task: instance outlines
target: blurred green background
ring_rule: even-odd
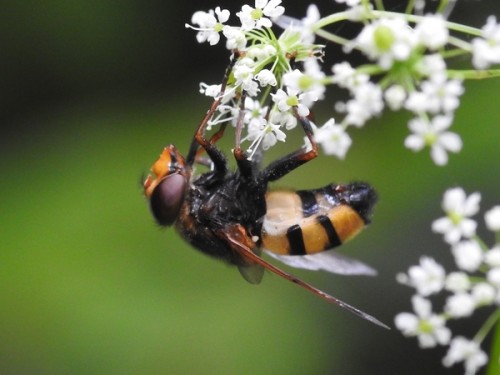
[[[199,80],[215,84],[221,77],[227,59],[225,51],[197,45],[193,31],[183,29],[195,10],[215,7],[219,2],[52,0],[40,2],[27,0],[6,2],[0,17],[0,117],[2,128],[0,150],[0,374],[415,374],[462,373],[460,366],[445,373],[440,363],[445,349],[420,351],[414,340],[403,338],[397,330],[387,331],[363,321],[328,304],[271,274],[266,276],[259,288],[246,283],[235,269],[212,260],[187,246],[173,230],[161,230],[154,224],[141,191],[140,181],[165,144],[173,143],[186,151],[195,127],[211,103],[197,94]],[[440,202],[445,188],[455,185],[483,193],[482,211],[499,202],[500,175],[498,169],[500,126],[499,81],[468,82],[453,129],[464,137],[464,150],[458,155],[452,155],[447,168],[434,167],[427,152],[414,155],[403,147],[408,116],[387,114],[361,131],[353,131],[354,145],[345,161],[323,156],[274,185],[311,189],[333,181],[366,180],[376,187],[381,197],[372,226],[357,239],[345,246],[345,251],[379,269],[379,276],[373,279],[344,277],[296,270],[294,274],[391,324],[396,313],[410,310],[410,290],[395,283],[395,275],[416,263],[422,254],[428,254],[452,268],[451,254],[438,236],[430,232],[430,222],[441,215]],[[494,1],[461,1],[454,19],[480,27],[488,14],[498,14],[500,6]],[[473,334],[486,315],[480,313],[456,326],[462,334]],[[330,105],[317,109],[318,123],[332,116]],[[290,14],[303,15],[306,7],[296,5]],[[228,1],[220,4],[236,11],[240,6]],[[228,138],[222,144],[227,150],[232,146]]]

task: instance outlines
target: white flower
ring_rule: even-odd
[[[336,84],[340,87],[345,88],[353,92],[357,86],[358,86],[369,81],[369,75],[365,74],[358,73],[348,62],[342,62],[332,66],[333,77],[332,75],[332,82]]]
[[[492,267],[500,267],[500,245],[497,245],[485,253],[485,263]]]
[[[493,303],[495,299],[496,293],[495,287],[488,283],[484,282],[480,282],[473,287],[471,292],[476,306],[480,306],[489,305]]]
[[[402,86],[395,84],[388,88],[384,93],[384,98],[390,109],[394,111],[401,109],[406,98],[406,92]]]
[[[379,86],[371,82],[367,82],[360,85],[355,88],[353,93],[354,97],[346,103],[346,107],[347,115],[345,120],[348,124],[360,127],[364,125],[366,121],[378,114],[382,111],[384,106],[382,90]]]
[[[348,6],[352,7],[357,5],[359,4],[361,0],[334,0],[338,3],[344,3]]]
[[[418,295],[412,296],[412,303],[415,314],[404,312],[398,314],[395,318],[395,326],[406,336],[410,337],[417,336],[421,348],[427,348],[434,347],[439,344],[444,345],[450,341],[451,336],[451,332],[445,325],[445,319],[441,316],[432,313],[432,307],[430,301]]]
[[[420,91],[415,91],[410,94],[406,103],[405,104],[405,108],[417,114],[424,112],[437,113],[441,112],[446,113],[452,113],[459,105],[459,96],[463,94],[464,91],[461,80],[448,80],[445,73],[434,73],[429,80],[421,82]]]
[[[302,36],[302,42],[306,44],[313,44],[315,37],[315,35],[312,29],[315,24],[320,18],[320,14],[318,9],[315,4],[310,4],[307,9],[306,16],[301,21],[302,27],[300,28],[300,32]]]
[[[472,42],[473,57],[472,60],[474,66],[478,69],[487,69],[491,64],[500,63],[500,24],[497,23],[495,16],[489,16],[486,24],[482,29],[483,38],[475,38]]]
[[[369,18],[370,18],[374,9],[372,2],[364,2],[361,4],[354,5],[345,12],[347,19],[354,22],[365,22]],[[357,0],[346,0],[346,2],[353,2]],[[362,0],[357,1],[361,2]]]
[[[445,21],[441,15],[435,14],[437,15],[427,15],[421,19],[419,23],[415,26],[415,32],[419,43],[424,46],[431,50],[435,50],[441,48],[447,43],[449,34]]]
[[[305,105],[300,102],[303,97],[301,93],[299,96],[299,91],[288,87],[286,92],[282,89],[278,89],[276,93],[271,95],[273,100],[276,104],[279,110],[283,112],[290,110],[292,107],[296,107],[299,115],[304,117],[309,115],[309,109]]]
[[[429,257],[420,257],[420,265],[416,266],[411,266],[408,271],[408,274],[398,274],[397,278],[398,282],[414,287],[419,295],[424,296],[428,296],[439,292],[443,289],[445,281],[445,271],[443,267],[433,259]]]
[[[352,141],[348,134],[347,134],[342,126],[335,124],[335,120],[332,118],[321,127],[314,130],[314,138],[317,143],[321,145],[326,155],[335,155],[342,160],[351,145]]]
[[[242,60],[240,60],[238,64],[235,65],[234,70],[234,77],[236,81],[235,85],[238,86],[239,85],[243,85],[247,84],[253,80],[254,76],[254,67],[246,63]]]
[[[284,34],[288,33],[287,37],[291,35],[300,34],[300,43],[307,45],[313,44],[315,39],[315,32],[314,28],[316,23],[321,17],[318,9],[315,4],[310,4],[307,9],[306,16],[300,20],[287,16],[281,16],[277,19],[275,21],[279,26],[285,30]]]
[[[445,312],[449,315],[454,318],[460,318],[470,316],[473,312],[476,306],[476,304],[473,298],[470,294],[466,293],[457,293],[452,295],[447,298],[445,308]]]
[[[217,97],[220,93],[221,89],[221,85],[220,84],[216,85],[209,85],[205,83],[201,82],[200,85],[199,91],[200,93],[213,98]]]
[[[430,77],[436,74],[446,74],[446,63],[443,57],[440,54],[436,53],[435,54],[425,55],[419,62],[417,66],[418,72],[424,76]]]
[[[478,369],[486,364],[488,357],[480,348],[478,343],[460,336],[453,338],[450,344],[450,347],[446,355],[443,359],[443,365],[450,368],[453,364],[464,361],[465,375],[472,375],[476,373]]]
[[[496,206],[491,209],[485,213],[485,220],[487,228],[491,231],[496,232],[500,231],[500,206]]]
[[[274,46],[267,44],[261,45],[263,44],[257,44],[250,46],[246,51],[246,56],[251,59],[256,60],[254,61],[259,62],[267,59],[273,56],[276,56],[277,52],[276,48]]]
[[[497,267],[490,269],[487,273],[486,277],[489,283],[490,283],[498,288],[499,286],[500,288],[500,267]]]
[[[310,107],[318,100],[323,99],[326,88],[322,80],[324,79],[325,75],[320,66],[316,58],[308,58],[303,62],[304,66],[304,72],[296,69],[283,75],[283,82],[285,86],[303,92],[304,94],[302,101],[305,106]]]
[[[222,102],[221,100],[222,105],[227,103],[228,102],[233,98],[235,94],[234,90],[226,88],[226,90],[223,94],[222,97],[221,94],[221,84],[215,85],[209,85],[205,83],[201,82],[199,86],[199,92],[209,97],[216,98],[220,96],[222,100]]]
[[[269,85],[271,86],[275,86],[277,85],[277,81],[275,75],[268,69],[263,69],[258,73],[256,74],[254,78],[258,81],[262,87]]]
[[[247,41],[244,32],[240,28],[228,26],[225,26],[222,31],[226,39],[226,48],[230,50],[242,50],[246,45]]]
[[[464,292],[470,289],[471,285],[471,282],[468,275],[463,272],[450,272],[446,277],[445,286],[446,290],[456,293],[460,292]]]
[[[314,78],[308,76],[298,69],[293,70],[285,73],[282,78],[283,83],[287,88],[292,90],[295,92],[304,92],[310,90],[314,82]],[[318,100],[317,96],[314,101]]]
[[[241,86],[243,90],[247,91],[250,96],[256,96],[259,91],[258,85],[256,81],[254,81],[254,73],[255,69],[253,65],[253,60],[249,59],[243,59],[238,61],[234,68],[233,73],[236,80],[234,84],[236,86]]]
[[[243,5],[241,11],[235,14],[240,18],[243,30],[250,30],[256,28],[266,27],[270,28],[272,25],[271,19],[278,17],[284,13],[284,7],[279,5],[282,0],[255,0],[255,9],[248,5]]]
[[[421,91],[414,91],[410,93],[410,94],[404,104],[404,108],[416,114],[423,113],[428,111],[431,104],[428,101],[428,99],[425,93]]]
[[[200,27],[195,27],[188,24],[184,25],[188,28],[191,28],[198,31],[196,37],[198,42],[201,43],[208,41],[210,45],[214,45],[218,43],[220,39],[220,33],[224,28],[224,23],[229,19],[230,13],[227,9],[222,9],[218,7],[214,10],[210,9],[208,12],[200,11],[195,12],[192,17],[191,22]]]
[[[481,264],[483,260],[483,252],[479,245],[476,241],[464,241],[453,244],[452,249],[452,253],[455,259],[458,268],[469,272],[473,272],[477,270]]]
[[[442,203],[442,207],[447,216],[436,220],[432,224],[432,231],[444,234],[445,241],[451,244],[458,242],[461,237],[469,238],[475,234],[477,223],[468,217],[475,215],[479,210],[479,204],[481,197],[478,192],[474,193],[467,197],[463,189],[459,187],[446,190]]]
[[[410,135],[406,138],[404,143],[406,147],[414,151],[419,151],[425,146],[431,146],[431,156],[434,162],[438,165],[445,165],[448,160],[447,152],[459,152],[462,147],[462,142],[459,136],[454,133],[446,131],[451,125],[452,121],[452,117],[448,115],[437,115],[430,121],[424,118],[417,118],[410,120],[408,125],[410,130],[414,133]]]
[[[238,117],[238,111],[233,105],[222,104],[217,107],[217,110],[214,115],[208,122],[207,126],[207,130],[210,131],[212,126],[222,124],[220,123],[225,123],[229,121],[235,121]]]
[[[268,107],[262,107],[259,101],[248,97],[245,100],[245,105],[244,123],[250,128],[257,128],[266,123],[265,116],[267,112]]]
[[[404,61],[409,58],[413,49],[417,43],[416,35],[411,29],[403,18],[396,18],[394,19],[384,18],[375,21],[365,26],[361,32],[347,49],[357,48],[366,54],[372,60],[376,60],[381,67],[386,70],[390,69],[395,61]]]
[[[256,121],[253,125],[248,127],[248,136],[241,141],[249,140],[253,142],[248,149],[251,153],[250,158],[251,158],[253,154],[258,148],[261,144],[264,151],[275,145],[279,141],[284,142],[286,138],[286,134],[280,129],[280,125],[274,124],[272,122],[262,119],[260,123]]]
[[[285,127],[288,131],[296,127],[297,123],[297,118],[290,112],[284,112],[272,110],[270,116],[270,121],[274,124],[278,124]]]
[[[275,124],[269,123],[265,129],[265,134],[263,140],[262,146],[264,150],[266,150],[272,146],[274,146],[277,142],[278,141],[284,142],[286,138],[286,134],[282,131],[280,130],[280,126]]]

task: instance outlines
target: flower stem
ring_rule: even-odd
[[[384,9],[383,1],[381,0],[375,0],[375,6],[377,10],[379,10],[383,11]]]
[[[324,39],[340,45],[346,45],[349,41],[350,40],[341,37],[322,29],[315,30],[315,34],[319,36]]]
[[[479,71],[473,70],[454,70],[450,69],[446,71],[448,72],[448,77],[453,78],[469,79],[473,79],[477,80],[498,77],[500,77],[500,69],[492,69]]]
[[[491,314],[481,327],[474,337],[474,341],[481,343],[494,326],[500,319],[500,308],[498,308]],[[500,340],[500,336],[497,335],[497,341]],[[497,334],[500,333],[497,328]],[[500,342],[498,344],[500,347]]]
[[[487,368],[486,375],[495,375],[500,373],[500,324],[497,323],[492,342],[488,366]],[[499,315],[500,308],[493,314]]]
[[[321,36],[327,39],[340,44],[345,44],[340,38],[334,35],[336,40],[328,39],[334,34],[327,33],[322,29],[326,26],[349,19],[350,14],[346,11],[332,14],[325,17],[317,21],[312,29],[318,36],[321,33],[325,33]],[[389,16],[396,17],[402,17],[411,22],[418,22],[425,16],[421,16],[412,14],[404,14],[382,10],[372,10],[366,15],[367,19],[375,19]],[[474,36],[482,36],[482,30],[477,28],[464,25],[457,23],[446,21],[447,29]]]
[[[415,1],[413,0],[409,0],[407,6],[405,10],[405,13],[408,14],[412,13],[415,5]]]

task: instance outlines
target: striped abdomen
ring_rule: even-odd
[[[266,193],[266,201],[267,209],[262,228],[262,246],[273,253],[285,255],[298,255],[313,254],[336,247],[355,236],[369,221],[369,217],[376,199],[376,192],[367,183],[352,183],[347,185],[328,185],[320,189],[296,191],[274,191]]]

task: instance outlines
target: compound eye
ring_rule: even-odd
[[[150,204],[152,212],[156,220],[160,225],[169,226],[173,224],[177,218],[184,199],[186,184],[186,178],[178,173],[174,173],[164,178],[154,189],[150,198]]]

